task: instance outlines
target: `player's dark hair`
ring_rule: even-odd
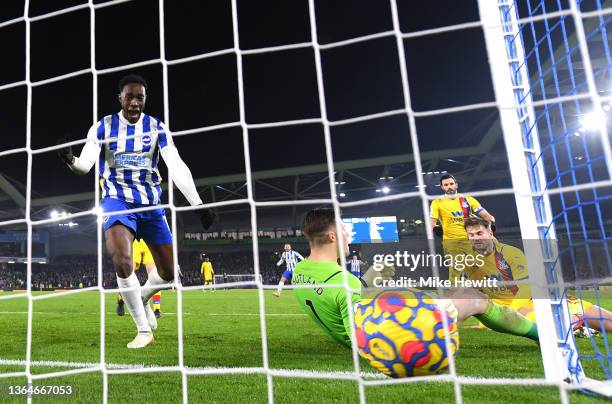
[[[325,242],[325,238],[330,226],[335,225],[335,217],[334,210],[329,208],[316,208],[307,213],[303,221],[302,230],[309,242],[315,245],[323,245]]]
[[[458,183],[454,176],[450,174],[446,174],[440,177],[440,185],[442,185],[442,182],[447,179],[452,179],[456,182],[454,183]]]
[[[489,221],[478,216],[470,216],[464,220],[464,228],[479,226],[482,226],[490,230],[491,228],[491,224]]]
[[[120,94],[125,86],[125,85],[134,83],[142,85],[145,89],[146,90],[148,90],[148,86],[146,80],[141,76],[133,74],[131,74],[123,77],[119,82],[118,88]]]

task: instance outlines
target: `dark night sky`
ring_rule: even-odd
[[[117,82],[125,73],[141,74],[150,82],[146,112],[166,120],[174,131],[235,122],[239,119],[236,54],[229,54],[168,66],[169,119],[164,117],[162,67],[161,63],[98,76],[98,118],[118,111]],[[482,28],[471,28],[403,40],[413,109],[417,112],[494,100]],[[330,120],[340,120],[404,107],[396,39],[392,36],[325,50],[321,52],[327,113]],[[246,121],[251,124],[320,117],[313,48],[306,48],[242,56]],[[96,68],[106,69],[160,57],[158,1],[136,0],[96,10]],[[233,47],[232,13],[230,0],[190,1],[165,1],[165,51],[168,61]],[[93,120],[92,73],[33,88],[32,125],[32,145],[34,149],[53,145],[57,138],[69,132],[73,138],[84,138]],[[36,82],[90,67],[90,10],[85,9],[31,23],[31,79]],[[264,1],[238,0],[239,45],[245,50],[311,41],[308,0]],[[256,171],[322,163],[326,162],[322,124],[311,124],[249,130],[252,169]],[[412,153],[408,117],[400,115],[330,128],[335,162]],[[389,1],[355,0],[316,0],[317,37],[322,45],[393,29]],[[176,137],[177,147],[196,178],[245,173],[241,128],[237,127]],[[486,131],[497,118],[497,110],[493,108],[416,119],[420,152],[448,150],[478,145]],[[398,0],[401,31],[406,33],[479,20],[477,0],[453,1],[449,0],[429,1]],[[33,156],[32,197],[55,196],[92,190],[93,177],[74,177],[53,152]],[[1,151],[26,146],[26,86],[0,91]],[[3,61],[0,86],[25,79],[25,22],[0,28]],[[0,172],[20,182],[26,183],[26,153],[0,157]],[[83,0],[31,0],[31,17],[87,2]],[[0,23],[23,16],[23,0],[4,0],[0,9]],[[491,188],[491,182],[475,180],[465,192]],[[500,132],[493,151],[499,156],[505,155]],[[593,9],[593,0],[581,2],[582,11]],[[445,162],[439,169],[455,170],[462,167]],[[495,186],[509,186],[509,175],[502,177]],[[496,169],[506,171],[505,157],[499,158]],[[545,1],[553,5],[546,10],[555,12],[557,0]],[[409,163],[399,167],[409,173],[414,167]]]
[[[413,108],[419,111],[494,100],[482,29],[471,29],[404,40]],[[334,121],[403,107],[400,72],[395,36],[321,51],[328,117]],[[320,117],[313,49],[305,48],[278,52],[243,56],[246,122],[257,123]],[[239,117],[236,56],[231,54],[170,66],[168,72],[171,129],[176,131],[237,121]],[[158,2],[138,0],[96,10],[96,68],[103,69],[159,57]],[[223,0],[201,2],[165,1],[165,51],[170,60],[233,47],[231,2]],[[32,148],[54,145],[55,139],[67,132],[74,138],[84,138],[92,120],[92,77],[91,73],[33,88]],[[90,67],[89,9],[31,23],[31,77],[34,82]],[[251,49],[311,41],[307,1],[238,1],[241,49]],[[250,130],[250,147],[253,171],[326,162],[322,124]],[[397,116],[331,128],[335,162],[412,153],[407,116]],[[393,29],[388,1],[316,1],[318,39],[324,44]],[[240,127],[176,137],[177,147],[196,178],[244,172],[242,133]],[[492,109],[417,119],[421,152],[474,145],[481,140],[471,130],[483,121],[491,122],[497,114]],[[406,0],[398,2],[403,33],[478,20],[477,1],[415,2]],[[116,82],[127,72],[141,74],[150,82],[146,112],[163,119],[163,91],[162,68],[159,64],[98,76],[98,117],[118,111]],[[74,178],[52,152],[34,156],[32,186],[36,196],[51,196],[91,190],[92,178]],[[23,86],[0,92],[0,123],[4,136],[0,151],[25,146],[26,90]],[[0,29],[4,58],[12,62],[2,66],[0,85],[25,79],[25,22]],[[25,183],[24,154],[2,157],[0,171]],[[30,17],[83,3],[75,0],[31,1]],[[23,15],[23,1],[3,1],[0,23]]]

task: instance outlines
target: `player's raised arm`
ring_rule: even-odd
[[[304,260],[304,258],[301,254],[296,251],[295,252],[296,256],[298,257],[300,261]]]
[[[282,254],[281,257],[279,261],[278,261],[276,265],[279,266],[281,266],[284,261],[284,258]]]
[[[481,205],[475,198],[471,197],[468,196],[467,198],[469,202],[472,209],[473,213],[482,218],[492,223],[494,223],[496,218],[492,215],[483,207]]]
[[[171,133],[160,123],[159,142],[162,157],[168,168],[174,182],[191,205],[194,206],[203,204],[196,187],[189,167],[185,164],[172,140]],[[214,220],[214,215],[212,211],[208,209],[202,209],[200,215],[200,220],[204,229],[208,229],[212,224]]]
[[[96,141],[96,139],[100,139],[100,130],[103,138],[104,126],[103,120],[95,124],[90,128],[87,136],[87,140],[83,148],[79,157],[74,156],[71,146],[65,147],[58,150],[58,155],[68,166],[73,172],[79,175],[84,175],[88,173],[93,166],[100,153],[101,147]],[[68,142],[69,140],[67,136],[58,139],[58,144]]]
[[[480,216],[480,217],[492,223],[496,222],[495,221],[495,217],[489,213],[489,212],[484,209],[477,214]]]

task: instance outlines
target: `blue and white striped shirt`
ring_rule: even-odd
[[[281,258],[277,264],[279,266],[281,265],[283,261],[286,263],[286,270],[289,271],[293,271],[298,262],[298,257],[300,261],[304,259],[304,257],[295,251],[291,250],[289,251],[284,251],[281,256]]]
[[[91,127],[88,133],[87,140],[80,154],[69,166],[72,171],[81,175],[87,174],[98,159],[100,167],[100,184],[102,188],[102,196],[145,205],[155,205],[161,203],[161,178],[158,167],[160,153],[175,184],[192,206],[202,204],[190,170],[181,158],[166,127],[158,119],[142,113],[136,123],[130,124],[120,112],[105,117]],[[99,143],[105,141],[109,143]]]
[[[143,113],[135,124],[130,124],[120,112],[105,117],[92,126],[88,135],[88,139],[93,135],[99,141],[110,140],[108,144],[103,144],[99,159],[102,193],[102,197],[110,197],[140,204],[149,205],[160,204],[162,192],[160,185],[162,180],[158,167],[160,150],[173,143],[171,137],[162,123],[157,119]]]
[[[353,273],[361,273],[360,267],[361,263],[361,261],[357,259],[354,259],[350,261],[350,271]]]

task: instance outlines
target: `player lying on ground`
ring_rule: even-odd
[[[292,280],[293,271],[299,259],[301,261],[305,258],[297,252],[292,250],[290,244],[284,244],[284,251],[281,255],[281,257],[277,264],[279,267],[284,263],[286,264],[286,268],[281,277],[281,279],[278,285],[277,291],[272,294],[276,297],[280,297],[282,290],[283,285],[288,281]]]
[[[452,272],[451,277],[462,277],[475,280],[480,279],[494,278],[500,281],[519,281],[528,279],[528,273],[525,255],[520,249],[500,242],[495,238],[489,222],[482,218],[472,216],[465,220],[464,226],[475,253],[484,255],[484,266],[468,266],[461,272]],[[568,296],[567,301],[574,328],[580,328],[583,324],[596,330],[612,331],[612,313],[603,308],[573,296]],[[497,303],[514,309],[535,322],[535,314],[533,306],[533,301],[529,284],[519,284],[511,286],[498,288],[483,288],[482,291]]]
[[[302,230],[309,242],[311,255],[296,266],[293,276],[293,285],[343,285],[343,272],[348,278],[349,287],[353,290],[349,302],[344,288],[297,288],[294,292],[299,304],[311,319],[335,340],[344,345],[350,347],[350,326],[348,310],[361,300],[361,291],[362,281],[342,269],[337,263],[339,255],[339,243],[344,243],[344,251],[348,252],[348,236],[345,230],[337,231],[333,209],[314,209],[307,214],[303,223]],[[456,307],[459,322],[473,315],[491,328],[500,332],[527,337],[535,341],[538,340],[537,328],[533,322],[508,307],[497,304],[478,291],[469,289],[455,291],[450,301]],[[365,286],[372,286],[374,278],[382,275],[370,268],[362,279]],[[445,301],[442,305],[447,305],[449,300]]]
[[[134,268],[134,271],[138,271],[142,265],[144,265],[148,275],[151,271],[156,270],[154,261],[150,251],[143,239],[137,240],[135,239],[132,245],[132,252]],[[158,320],[161,316],[161,290],[152,296],[152,306],[154,314]],[[125,306],[123,298],[121,294],[118,294],[117,305],[116,309],[117,315],[122,316],[125,314]]]
[[[158,119],[144,113],[147,85],[142,76],[128,75],[120,80],[118,98],[122,111],[104,117],[90,128],[86,142],[79,157],[74,157],[71,146],[58,150],[58,154],[74,173],[84,175],[88,173],[103,152],[100,161],[100,183],[102,190],[101,206],[104,212],[104,229],[107,250],[112,259],[118,284],[129,311],[135,322],[139,334],[128,344],[128,348],[142,348],[154,342],[152,329],[156,328],[156,319],[148,304],[149,299],[157,292],[168,287],[174,279],[172,237],[163,208],[132,213],[112,214],[115,212],[144,207],[154,207],[160,204],[162,191],[158,163],[160,153],[174,182],[191,205],[201,205],[202,201],[195,186],[190,170],[181,158],[165,125]],[[142,290],[133,269],[131,249],[134,238],[143,239],[147,243],[155,262],[157,271],[152,270]],[[201,225],[206,229],[212,224],[214,217],[209,209],[201,209],[200,214]]]

